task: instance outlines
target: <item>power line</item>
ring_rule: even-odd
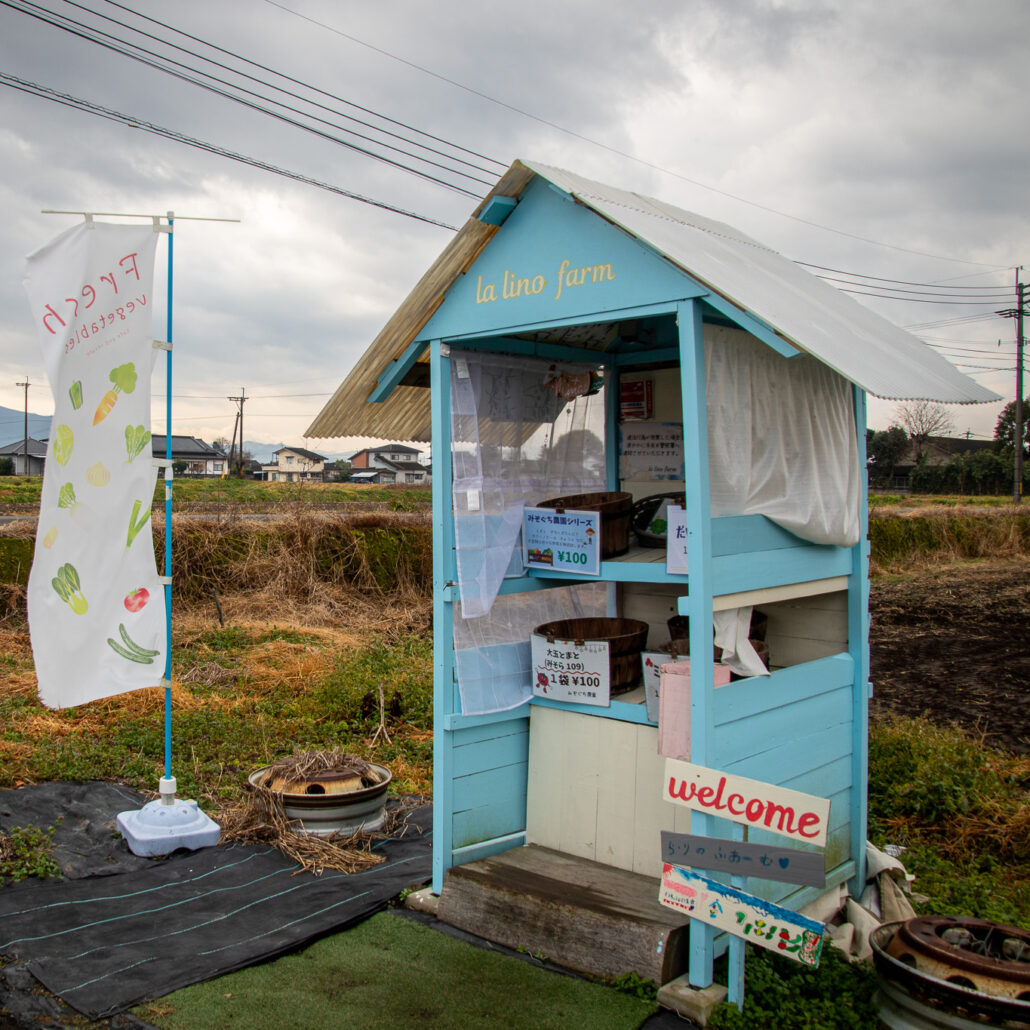
[[[841,292],[909,303],[972,306],[983,306],[991,304],[992,300],[988,298],[977,300],[965,300],[924,299],[916,297],[903,297],[885,293],[839,287]]]
[[[1007,298],[1010,294],[1003,286],[982,286],[948,287],[940,286],[936,283],[927,283],[901,280],[876,276],[828,267],[796,259],[795,263],[807,267],[835,273],[853,278],[872,280],[878,282],[894,284],[900,286],[916,286],[933,289],[947,289],[950,294],[960,290],[977,291],[990,291],[995,294],[1001,293]],[[818,276],[825,279],[833,277]]]
[[[457,227],[342,188],[226,149],[186,135],[101,106],[68,94],[0,72],[0,83],[14,89],[88,113],[177,142],[309,185],[426,223],[457,232]]]
[[[414,126],[358,104],[345,98],[317,87],[239,54],[238,52],[221,47],[209,41],[193,35],[180,29],[128,7],[113,0],[103,0],[108,4],[134,15],[150,23],[155,24],[161,27],[225,55],[232,57],[245,63],[312,91],[320,95],[346,105],[362,112],[446,146],[497,165],[502,171],[505,166],[504,162],[427,132]],[[398,134],[397,138],[404,139],[418,146],[425,146],[416,141],[410,140]],[[221,67],[227,67],[200,55],[193,54],[204,60],[217,64]],[[463,162],[482,171],[488,170],[467,162]],[[389,131],[374,126],[377,131],[386,133]],[[424,147],[432,152],[443,153],[430,147]],[[360,119],[352,119],[362,124],[369,125]],[[283,90],[293,97],[297,95]],[[336,112],[346,117],[350,117],[340,112]],[[456,157],[453,159],[461,161],[462,159]],[[280,87],[271,86],[274,88],[279,89]],[[66,3],[72,0],[65,0]],[[309,103],[315,102],[305,101]]]
[[[477,199],[478,194],[463,187],[374,151],[350,142],[229,91],[234,89],[299,114],[304,114],[295,108],[226,81],[153,52],[25,0],[0,0],[1,5],[28,15],[38,20],[188,83],[363,155],[444,187]],[[488,185],[493,183],[447,167],[448,172]],[[212,81],[206,83],[168,65],[185,68]],[[402,151],[407,156],[444,169],[438,162]],[[329,125],[325,120],[312,115],[304,115],[310,119]],[[371,141],[396,151],[396,147],[380,141]],[[33,7],[51,17],[32,11],[28,7]],[[342,130],[353,135],[362,135],[348,129]],[[214,82],[221,83],[226,89],[210,84]],[[106,42],[99,35],[115,42]]]
[[[763,211],[815,228],[861,242],[923,257],[996,269],[1011,267],[1011,263],[1002,265],[940,255],[886,243],[809,220],[730,193],[624,151],[489,95],[479,90],[367,42],[326,23],[306,15],[276,0],[263,0],[267,4],[328,31],[388,58],[510,111],[638,164],[681,180],[705,190]]]

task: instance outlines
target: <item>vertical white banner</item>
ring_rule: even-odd
[[[150,517],[155,484],[150,428],[154,259],[158,234],[153,227],[82,224],[63,233],[28,258],[25,284],[55,403],[46,462],[34,559],[28,586],[29,627],[41,701],[50,707],[61,708],[161,683],[164,671],[166,625],[164,591],[156,567]]]

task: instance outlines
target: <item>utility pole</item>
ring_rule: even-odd
[[[231,396],[227,398],[237,404],[237,418],[239,426],[239,435],[240,445],[238,469],[242,477],[243,457],[243,410],[245,402],[247,399],[245,395],[245,387],[241,387],[241,395],[237,396]],[[232,449],[230,455],[230,467],[232,464]],[[234,429],[234,441],[235,439],[235,427]]]
[[[1017,309],[1016,320],[1017,344],[1016,389],[1014,432],[1015,454],[1014,483],[1014,504],[1020,504],[1022,497],[1024,419],[1023,402],[1023,348],[1024,342],[1023,323],[1025,303],[1025,285],[1019,281],[1019,273],[1017,268],[1016,275]]]
[[[23,448],[23,475],[27,476],[29,474],[28,467],[28,389],[30,385],[27,374],[24,383],[16,383],[16,385],[24,388],[24,425]]]
[[[1020,504],[1022,500],[1024,424],[1023,396],[1024,334],[1023,328],[1026,311],[1026,285],[1020,281],[1019,274],[1022,266],[1018,266],[1015,271],[1016,308],[995,312],[1000,316],[1015,319],[1016,325],[1017,362],[1016,367],[1016,390],[1013,433],[1014,459],[1013,504]]]

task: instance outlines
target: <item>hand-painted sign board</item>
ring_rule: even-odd
[[[666,759],[662,798],[695,810],[820,846],[826,845],[830,801],[826,799],[673,759]]]
[[[523,516],[524,557],[527,567],[596,576],[600,574],[600,515],[598,511],[526,507]]]
[[[551,700],[599,706],[610,706],[610,670],[609,643],[605,641],[576,641],[552,639],[533,633],[531,639],[534,696]]]
[[[763,948],[782,954],[812,968],[818,968],[822,947],[825,927],[820,923],[792,911],[667,862],[664,866],[659,900],[662,905],[687,914],[692,918],[730,933]]]
[[[665,831],[661,832],[661,855],[663,862],[681,866],[809,886],[824,887],[826,880],[824,855],[820,853]]]

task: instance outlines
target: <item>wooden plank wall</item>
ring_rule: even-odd
[[[793,666],[843,652],[848,649],[847,614],[847,591],[838,591],[806,597],[761,603],[755,607],[768,616],[766,639],[770,649],[770,663],[777,668]],[[623,617],[643,620],[649,624],[648,648],[655,649],[663,647],[670,639],[666,621],[677,612],[677,599],[683,588],[670,584],[619,584],[619,610]]]
[[[529,719],[523,717],[453,731],[453,846],[455,850],[519,832],[525,828],[526,812],[526,790],[529,744]]]
[[[527,841],[620,868],[656,877],[661,873],[660,830],[690,832],[690,810],[660,799],[665,760],[657,753],[657,728],[535,706],[531,711]],[[842,655],[776,673],[768,678],[740,681],[715,690],[716,735],[713,767],[832,799],[825,867],[830,871],[846,862],[850,849],[849,808],[851,784],[851,658]],[[748,888],[771,900],[781,900],[795,889],[768,881],[750,881]],[[783,837],[751,830],[750,840],[783,844]],[[730,823],[718,819],[721,835],[730,836]]]

